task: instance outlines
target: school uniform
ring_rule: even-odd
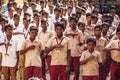
[[[32,45],[35,45],[35,49],[30,50],[23,54],[25,54],[25,66],[26,80],[27,80],[32,77],[42,78],[42,68],[41,70],[42,64],[40,54],[41,49],[42,51],[42,45],[39,41],[35,40],[32,42],[31,43],[30,39],[28,39],[24,41],[22,45],[21,50],[23,50],[28,47]]]
[[[17,43],[17,39],[16,41],[14,37],[12,37],[10,41],[8,41],[6,36],[7,35],[3,36],[4,37],[0,38],[0,42],[3,43],[3,42],[8,43],[9,42],[10,45],[7,47],[5,45],[1,45],[0,47],[0,51],[2,54],[2,63],[1,63],[3,75],[4,76],[4,80],[7,80],[11,77],[12,80],[17,80],[16,77],[16,71],[15,67],[17,63],[17,56],[16,51],[18,50],[17,45],[18,41]],[[9,73],[10,71],[10,75]]]
[[[75,36],[69,35],[68,37],[70,38],[71,44],[70,42],[71,50],[71,54],[72,58],[71,67],[74,71],[74,80],[79,80],[79,73],[80,73],[79,69],[80,71],[79,62],[80,64],[79,59],[81,55],[79,43],[83,43],[83,36],[81,31],[77,28],[75,31],[71,30],[71,28],[67,28],[64,33],[65,35],[70,34],[77,34]]]
[[[95,49],[100,52],[100,57],[102,58],[102,62],[100,63],[105,62],[106,58],[107,58],[106,54],[103,50],[107,44],[108,43],[106,39],[105,38],[101,36],[99,40],[96,39],[96,48]],[[108,63],[103,63],[105,64],[100,64],[99,67],[99,80],[106,80],[106,78],[108,74],[108,70],[106,69],[108,65],[106,64]]]
[[[53,33],[52,32],[47,30],[46,32],[40,31],[42,32],[39,32],[37,37],[38,39],[41,43],[43,47],[43,51],[44,50],[46,45],[48,41],[53,35]],[[45,60],[46,59],[42,60],[43,65],[42,63],[42,70],[44,71],[42,71],[44,76],[46,76],[46,72],[45,74],[46,70],[46,67]],[[50,69],[51,55],[49,55],[51,54],[47,55],[46,61],[47,63],[48,69]]]
[[[99,62],[103,61],[102,60],[100,56],[100,53],[96,50],[95,50],[91,53],[90,54],[89,50],[87,50],[83,52],[81,56],[80,61],[82,61],[87,58],[91,55],[92,55],[96,58],[94,58],[90,60],[84,64],[82,66],[82,80],[99,80]]]
[[[50,72],[50,80],[57,80],[59,78],[61,80],[69,80],[67,78],[67,74],[65,72],[66,67],[67,63],[67,54],[68,56],[67,51],[70,50],[70,43],[68,38],[66,37],[64,35],[60,41],[57,37],[52,37],[48,42],[46,45],[46,47],[49,47],[59,44],[63,45],[63,48],[55,48],[55,49],[51,51],[51,57]]]
[[[119,80],[120,78],[120,51],[114,50],[112,50],[111,52],[112,64],[111,62],[110,73],[110,80]],[[120,41],[118,38],[117,40],[113,40],[105,47],[108,48],[119,48],[120,46]]]

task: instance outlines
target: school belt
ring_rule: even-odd
[[[115,62],[117,61],[111,60],[118,65],[120,65],[120,62]]]

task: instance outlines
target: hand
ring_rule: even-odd
[[[56,45],[55,44],[55,48],[63,48],[64,46],[60,44]]]
[[[44,52],[41,56],[41,58],[42,60],[46,58],[47,56],[46,52],[45,54]]]
[[[18,70],[18,65],[16,65],[15,68],[15,72],[19,71]]]
[[[66,67],[65,73],[69,73],[70,72],[70,68],[71,67],[67,66]]]
[[[90,55],[87,59],[87,61],[88,61],[94,58],[94,55]]]
[[[29,50],[34,49],[35,49],[35,45],[32,45],[28,47]]]

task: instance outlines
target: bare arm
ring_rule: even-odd
[[[32,45],[28,47],[23,50],[18,51],[18,53],[22,55],[23,54],[30,50],[35,48],[35,45]]]

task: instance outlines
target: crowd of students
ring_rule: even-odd
[[[54,4],[52,0],[31,0],[25,1],[23,5],[20,5],[13,0],[9,0],[7,6],[7,10],[1,14],[0,19],[0,71],[0,75],[3,75],[3,80],[18,80],[18,76],[20,80],[30,80],[33,78],[40,80],[46,80],[46,72],[48,72],[51,80],[70,80],[70,76],[71,72],[74,72],[74,80],[79,80],[80,75],[82,75],[82,80],[106,80],[110,72],[110,80],[120,80],[120,27],[119,22],[120,24],[120,18],[116,13],[117,9],[116,6],[111,6],[110,11],[103,14],[99,13],[101,9],[99,5],[95,5],[93,0],[82,1],[81,6],[78,6],[78,0],[61,0]],[[80,70],[83,72],[80,74]]]

